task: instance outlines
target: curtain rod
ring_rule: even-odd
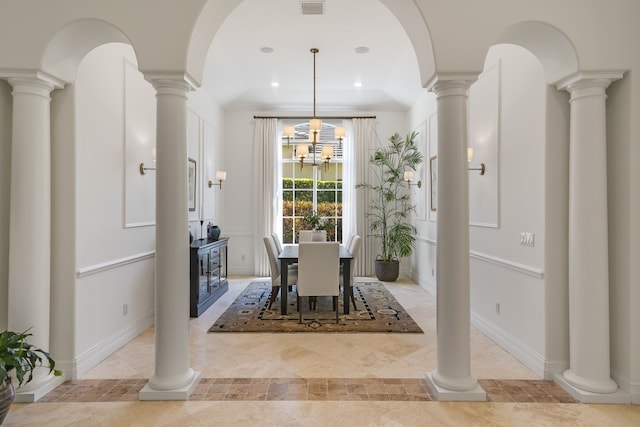
[[[333,119],[376,119],[376,116],[318,116],[315,118],[328,120]],[[255,116],[254,114],[253,119],[271,119],[273,118],[278,119],[307,119],[314,118],[311,116]]]

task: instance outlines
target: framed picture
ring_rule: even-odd
[[[430,159],[430,175],[431,179],[430,202],[430,211],[437,211],[437,156],[431,156]]]
[[[189,211],[196,211],[196,160],[189,158],[188,161],[188,203]]]

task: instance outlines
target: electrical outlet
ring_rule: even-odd
[[[128,312],[128,304],[124,303],[126,304],[123,304],[122,310],[123,316],[127,316]]]
[[[435,274],[435,271],[432,267],[431,272],[432,276],[436,275]]]
[[[241,256],[241,261],[245,261],[245,256],[243,253]]]
[[[495,306],[495,310],[497,315],[500,315],[500,303],[496,303]]]

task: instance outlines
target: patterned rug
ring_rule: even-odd
[[[343,296],[339,296],[339,323],[335,324],[335,311],[332,309],[332,297],[318,297],[316,310],[310,312],[307,298],[302,298],[303,310],[303,322],[299,324],[295,290],[288,294],[288,315],[280,315],[280,297],[273,303],[272,308],[268,310],[268,303],[271,292],[270,281],[251,282],[243,292],[210,328],[208,332],[338,332],[361,333],[369,332],[396,333],[424,333],[421,329],[404,309],[380,282],[356,282],[353,288],[357,309],[350,308],[350,315],[343,314]]]

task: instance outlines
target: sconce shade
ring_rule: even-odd
[[[479,167],[475,168],[468,168],[468,170],[471,170],[478,171],[479,175],[484,175],[486,170],[486,167],[484,163],[481,163]],[[467,160],[470,164],[473,158],[473,148],[468,146],[467,151]]]
[[[417,183],[413,184],[412,183],[414,176],[414,172],[412,171],[405,171],[404,174],[404,179],[408,184],[410,186],[416,186],[420,189],[422,184],[420,180]]]
[[[219,186],[220,189],[222,189],[222,184],[226,179],[226,175],[227,175],[226,171],[217,171],[216,174],[216,178],[218,182],[214,182],[209,179],[208,183],[208,187],[210,188],[215,185]]]

